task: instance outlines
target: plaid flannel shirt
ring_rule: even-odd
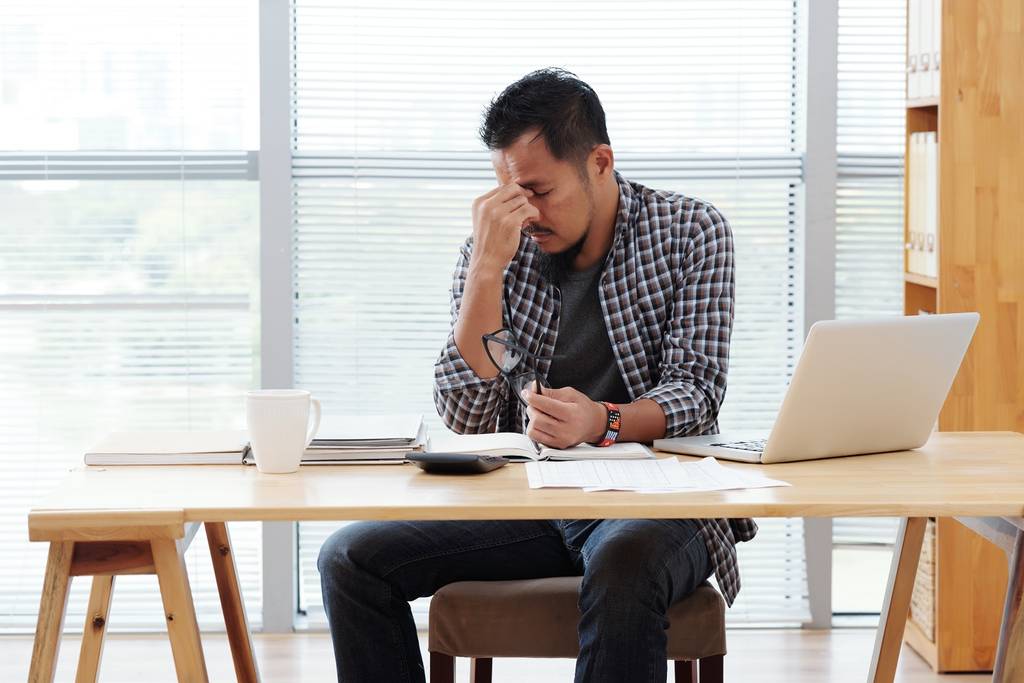
[[[666,437],[718,433],[717,416],[724,397],[734,308],[734,253],[730,226],[712,205],[678,194],[652,190],[616,175],[620,194],[614,237],[601,274],[599,294],[611,346],[625,384],[633,401],[644,398],[655,400],[666,414]],[[525,415],[501,378],[480,378],[462,357],[453,337],[470,262],[472,238],[462,246],[453,281],[451,300],[452,330],[435,366],[434,391],[435,405],[446,426],[459,433],[525,430]],[[503,320],[521,345],[547,358],[554,353],[560,300],[558,288],[541,277],[536,244],[523,237],[518,252],[504,272]],[[720,589],[730,606],[739,590],[740,584],[735,544],[752,539],[758,528],[752,519],[702,519],[702,531]],[[550,361],[541,363],[537,369],[546,374]]]

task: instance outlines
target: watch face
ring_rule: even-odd
[[[602,447],[610,446],[616,442],[621,426],[621,413],[616,405],[608,402],[603,402],[608,412],[608,422],[605,436],[598,445]]]

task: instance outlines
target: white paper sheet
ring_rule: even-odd
[[[724,467],[711,457],[695,462],[680,463],[677,458],[665,458],[657,460],[614,461],[531,462],[526,464],[528,479],[530,488],[566,487],[582,488],[586,491],[627,490],[647,493],[690,492],[782,486],[790,486],[785,482],[768,478],[757,473]]]
[[[658,460],[596,460],[528,462],[526,466],[530,488],[560,487],[583,488],[594,487],[607,488],[625,488],[631,490],[638,488],[671,487],[688,487],[689,483],[676,458],[666,458]]]

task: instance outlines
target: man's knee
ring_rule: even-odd
[[[657,623],[667,627],[666,615],[669,605],[668,575],[655,567],[642,555],[632,552],[638,549],[636,543],[621,542],[612,544],[595,552],[586,567],[578,598],[579,609],[587,622],[600,624],[601,630],[627,638],[644,624]]]
[[[366,522],[359,522],[349,524],[335,531],[322,545],[317,560],[317,566],[321,576],[329,576],[336,580],[342,580],[346,577],[368,572],[373,573],[373,559],[381,540],[381,536],[384,531],[380,523]]]
[[[657,587],[665,575],[664,566],[658,561],[656,549],[652,547],[652,543],[657,543],[656,539],[648,538],[646,534],[623,534],[613,534],[594,549],[586,560],[584,579],[584,587],[591,589],[613,589],[618,592],[640,591],[647,592]]]
[[[586,556],[584,580],[581,589],[581,604],[614,601],[639,605],[658,611],[667,610],[678,588],[674,582],[687,579],[693,568],[671,567],[675,563],[687,561],[691,553],[686,552],[689,543],[700,542],[697,538],[681,539],[676,529],[657,523],[622,524],[604,536]]]

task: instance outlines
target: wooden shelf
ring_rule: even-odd
[[[994,590],[1007,575],[1006,562],[1003,551],[952,518],[938,518],[935,528],[934,568],[936,585],[945,584],[945,589],[936,589],[934,609],[934,640],[911,618],[907,619],[903,640],[937,672],[991,671],[1000,622],[999,615],[1004,597],[1003,590]]]
[[[904,275],[904,280],[905,282],[935,289],[938,289],[938,278],[921,275],[919,274],[906,272]]]
[[[906,160],[911,166],[910,135],[935,131],[938,143],[937,279],[906,272],[902,284],[905,314],[979,311],[982,319],[939,416],[939,431],[994,429],[1024,432],[1024,414],[1020,409],[1020,388],[1024,386],[1024,337],[1015,333],[1019,311],[1024,310],[1024,276],[1017,256],[1024,252],[1020,192],[998,170],[1024,167],[1024,142],[1019,131],[1024,108],[1024,31],[1019,22],[1007,22],[1002,17],[1019,15],[1020,0],[946,0],[941,3],[941,61],[939,90],[948,106],[941,105],[940,98],[916,98],[905,102]],[[929,638],[916,623],[908,622],[903,639],[938,672],[990,670],[993,663],[1005,593],[1006,558],[1002,551],[949,518],[938,518],[936,527],[933,637]],[[904,183],[904,208],[911,206],[912,187]],[[903,242],[910,241],[905,212]]]

